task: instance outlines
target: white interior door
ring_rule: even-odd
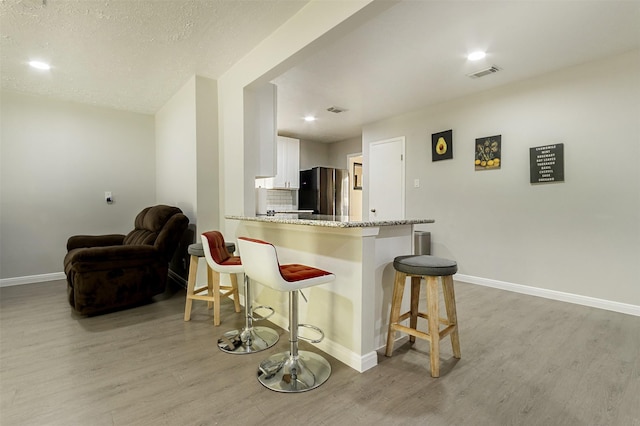
[[[404,136],[371,143],[370,148],[369,187],[369,210],[368,215],[370,220],[392,220],[405,218],[405,163],[404,158],[405,140]]]

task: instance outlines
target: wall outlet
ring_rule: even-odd
[[[414,179],[414,188],[418,188],[420,187],[420,183],[419,179]]]
[[[113,203],[113,199],[112,192],[108,191],[106,192],[105,193],[105,200],[108,204],[112,204]]]

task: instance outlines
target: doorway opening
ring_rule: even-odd
[[[350,220],[357,221],[362,221],[362,196],[363,188],[362,181],[363,177],[362,170],[363,165],[362,160],[362,153],[355,153],[353,154],[348,154],[347,159],[348,165],[350,186],[349,191],[349,214]]]

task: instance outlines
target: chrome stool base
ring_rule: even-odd
[[[258,381],[266,387],[274,391],[286,393],[295,393],[302,392],[314,389],[326,382],[331,373],[331,367],[328,361],[323,357],[315,353],[307,351],[298,351],[298,357],[292,357],[289,351],[276,354],[261,362],[257,374]]]
[[[232,330],[225,333],[218,341],[218,348],[226,353],[237,354],[243,354],[259,352],[272,347],[279,339],[279,334],[272,328],[260,326],[254,326],[249,329],[237,330]]]
[[[253,326],[253,309],[250,303],[251,299],[251,285],[248,277],[245,273],[244,287],[245,307],[245,327],[241,330],[232,330],[225,333],[218,341],[218,345],[219,349],[226,353],[237,354],[245,354],[258,352],[272,347],[279,339],[279,335],[277,331],[271,328],[262,326]],[[273,309],[264,306],[256,307],[270,310],[273,315]],[[267,316],[261,319],[269,318]]]

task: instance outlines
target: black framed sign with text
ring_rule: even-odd
[[[530,148],[530,183],[539,183],[564,182],[564,143],[555,144]]]

